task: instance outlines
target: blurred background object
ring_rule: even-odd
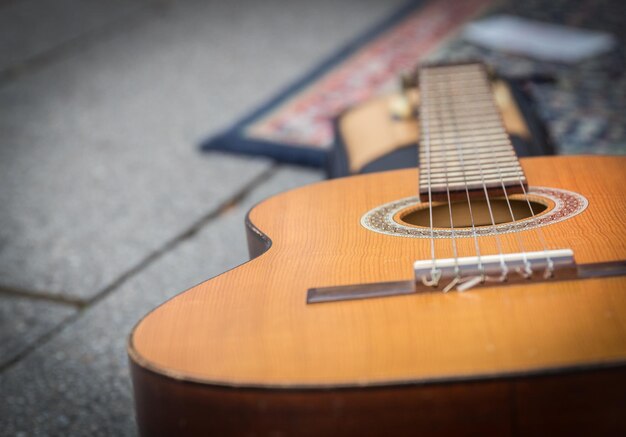
[[[539,114],[546,124],[559,154],[626,154],[626,148],[626,31],[623,4],[614,0],[575,1],[569,0],[544,1],[531,0],[522,2],[506,2],[491,10],[487,16],[503,13],[537,21],[603,32],[611,35],[617,43],[610,52],[584,60],[574,65],[568,65],[556,62],[544,62],[502,51],[497,51],[474,45],[460,38],[452,39],[431,56],[434,60],[449,61],[471,57],[476,57],[495,67],[498,72],[506,77],[553,78],[549,81],[541,80],[528,82],[528,92],[534,100]]]
[[[611,51],[616,45],[616,40],[611,34],[530,20],[508,15],[499,15],[469,23],[464,29],[463,38],[470,43],[491,49],[529,57],[540,61],[573,64]]]
[[[276,162],[255,149],[252,156],[200,152],[198,145],[226,131],[226,140],[247,140],[298,148],[328,149],[332,142],[332,119],[343,110],[395,86],[398,74],[421,60],[447,62],[471,58],[484,60],[502,74],[511,77],[550,77],[552,81],[528,81],[527,88],[560,153],[626,153],[626,81],[624,69],[626,31],[622,1],[553,1],[497,2],[473,0],[460,9],[454,1],[292,1],[283,0],[222,2],[143,0],[98,2],[94,0],[1,0],[0,5],[0,393],[0,435],[135,435],[133,409],[125,350],[126,337],[135,322],[150,309],[184,289],[247,260],[243,221],[246,212],[253,204],[274,193],[323,179],[323,171]],[[618,43],[612,51],[571,65],[536,60],[471,44],[461,38],[462,26],[470,20],[500,13],[610,33]]]
[[[622,6],[616,1],[561,1],[548,5],[543,2],[510,2],[434,0],[426,2],[411,1],[352,40],[224,131],[210,136],[202,145],[204,150],[220,150],[271,157],[280,161],[322,167],[334,143],[333,122],[344,111],[394,89],[399,76],[408,72],[421,62],[454,62],[483,59],[499,76],[523,82],[524,92],[530,96],[533,110],[540,114],[554,140],[557,151],[562,154],[591,153],[626,153],[624,110],[626,106],[624,87],[624,35]],[[532,50],[541,57],[528,57]],[[478,16],[478,21],[467,23]]]

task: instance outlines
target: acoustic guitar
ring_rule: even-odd
[[[420,169],[397,170],[327,181],[277,195],[251,209],[246,224],[252,261],[189,289],[149,313],[133,330],[128,343],[138,423],[142,435],[456,435],[626,435],[626,158],[611,157],[544,157],[517,159],[504,129],[482,65],[476,64],[426,67],[420,70]]]

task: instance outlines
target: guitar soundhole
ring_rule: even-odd
[[[476,228],[472,229],[467,202],[460,201],[452,203],[454,230],[450,229],[448,203],[433,203],[434,232],[430,229],[428,204],[422,203],[417,196],[397,200],[378,206],[367,212],[361,218],[361,225],[371,231],[393,236],[413,238],[443,238],[480,236],[493,234],[493,229],[486,201],[478,199],[470,200]],[[528,198],[531,204],[533,215],[528,207],[525,196],[520,194],[514,194],[509,197],[515,219],[513,221],[505,198],[491,198],[491,204],[498,233],[520,232],[570,219],[585,210],[588,204],[587,198],[577,193],[561,189],[530,186],[528,190]]]
[[[489,200],[495,224],[513,223],[512,215],[516,221],[528,219],[544,212],[548,207],[548,202],[538,198],[530,201],[531,209],[525,199],[509,199],[509,203],[503,198],[496,198]],[[491,217],[488,203],[484,200],[471,200],[471,213],[467,200],[452,202],[452,221],[455,228],[467,228],[472,226],[471,217],[473,216],[475,226],[479,227],[492,225]],[[430,227],[430,211],[427,205],[422,204],[416,207],[408,208],[398,214],[395,220],[405,224],[422,227]],[[447,202],[433,203],[433,226],[437,228],[451,228],[450,219],[450,209]]]

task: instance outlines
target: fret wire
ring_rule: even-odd
[[[523,171],[519,168],[515,168],[511,167],[505,171],[510,174],[516,173],[520,173]],[[473,175],[481,172],[477,172],[476,167],[469,167],[469,172],[466,172],[466,174]],[[483,171],[482,174],[490,175],[496,173],[495,169],[492,169],[488,171]],[[437,177],[440,172],[436,171],[430,173],[431,177]],[[460,171],[454,170],[448,174],[458,174]],[[429,172],[426,170],[425,175],[427,176]]]
[[[432,106],[437,107],[448,108],[448,111],[451,107],[468,102],[478,102],[487,104],[489,103],[493,103],[493,97],[489,96],[486,96],[486,93],[491,92],[491,89],[486,89],[476,93],[470,94],[465,94],[454,95],[451,97],[452,101],[448,104],[444,104],[440,99],[431,100],[427,103]],[[442,99],[446,96],[445,95],[441,95]],[[490,101],[488,97],[492,97]]]
[[[495,113],[491,104],[485,100],[475,99],[469,99],[465,100],[460,100],[454,104],[457,114],[455,117],[459,117],[463,115],[458,112],[463,112],[468,108],[479,108],[487,112],[491,112]],[[441,105],[437,102],[435,103],[431,103],[431,112],[438,115],[439,113],[448,114],[450,113],[449,107]]]
[[[450,88],[448,94],[453,95],[458,92],[458,87],[467,87],[471,89],[478,88],[483,88],[488,89],[491,85],[490,83],[480,79],[471,79],[459,80],[455,78],[445,79],[437,80],[438,84],[447,84],[455,86],[455,88]],[[436,90],[431,88],[432,92],[428,94],[430,98],[437,98],[444,95],[444,91]]]
[[[489,154],[498,154],[498,156],[506,157],[507,156],[515,158],[515,150],[510,146],[505,147],[498,147],[494,148],[488,147],[481,147],[480,149],[462,148],[468,152],[484,155]],[[431,150],[431,157],[436,158],[439,160],[445,159],[451,163],[455,162],[454,155],[455,157],[454,150],[450,149],[444,150]],[[510,162],[517,163],[517,159],[512,159]]]
[[[513,175],[521,173],[524,173],[520,171],[513,169],[508,169],[510,170],[503,171],[502,174],[505,175]],[[437,172],[434,172],[430,174],[431,179],[433,179],[441,177],[441,173]],[[501,174],[490,173],[484,176],[487,178],[493,178],[497,176],[498,178]],[[421,178],[419,180],[423,180],[428,178],[428,174]],[[455,178],[456,177],[457,171],[455,170],[453,174]]]
[[[448,108],[453,105],[467,102],[471,102],[492,103],[493,99],[489,100],[485,94],[488,90],[481,90],[480,92],[467,94],[467,93],[457,95],[452,97],[452,101],[451,104],[445,104],[438,100],[428,102],[431,106],[436,105],[440,105],[443,107]],[[442,98],[446,96],[443,94]]]
[[[447,77],[442,76],[438,77],[431,78],[433,85],[446,84],[455,84],[462,83],[460,84],[473,83],[486,83],[485,79],[477,77],[470,77],[473,75],[467,74],[462,75],[454,74],[456,75],[451,75]],[[435,90],[435,93],[439,91]]]
[[[461,116],[457,116],[456,119],[462,121],[466,124],[473,120],[475,123],[479,123],[485,119],[490,122],[501,121],[497,118],[497,114],[493,113],[494,114],[466,114]],[[435,124],[436,127],[442,124],[448,124],[450,123],[449,119],[444,121],[441,121]]]
[[[463,132],[467,134],[480,133],[486,134],[503,133],[507,132],[500,126],[494,126],[492,127],[483,127],[471,129],[464,129]],[[446,135],[452,133],[452,130],[447,128],[443,128],[437,132],[445,136]]]
[[[431,149],[431,156],[435,156],[435,154],[437,158],[443,158],[450,159],[450,161],[454,161],[450,155],[451,149],[445,149]],[[497,147],[498,150],[492,152],[504,156],[511,156],[516,158],[515,151],[509,144],[507,147]],[[491,149],[488,147],[481,147],[482,150],[475,152],[477,153],[486,154],[491,153]],[[466,147],[465,150],[469,150],[471,149]],[[517,158],[513,161],[517,162]]]
[[[509,189],[517,183],[518,179],[516,178],[503,178],[498,180],[490,181],[486,181],[487,187],[490,188],[500,188],[503,182],[505,184],[505,188],[503,189],[507,194],[506,187],[508,184]],[[435,190],[440,190],[441,194],[445,194],[447,189],[449,188],[451,193],[454,193],[455,191],[459,191],[459,187],[463,189],[464,183],[454,184],[448,184],[444,183],[442,184],[433,184],[432,187]],[[482,182],[477,182],[475,183],[468,184],[468,188],[471,190],[474,190],[482,188]],[[518,221],[514,219],[513,221]]]
[[[435,75],[427,75],[432,88],[436,89],[435,86],[443,83],[446,84],[448,83],[450,78],[454,79],[459,82],[468,81],[472,80],[473,81],[485,80],[485,78],[481,77],[479,71],[473,72],[458,72],[447,74],[442,73]]]
[[[431,177],[431,183],[436,184],[446,182],[452,185],[452,184],[464,182],[479,182],[483,179],[478,175],[473,175],[472,177],[462,176],[451,176],[449,175],[447,179],[444,177]],[[515,173],[511,174],[507,173],[503,173],[502,176],[505,180],[517,181],[519,173]],[[484,181],[492,181],[496,184],[499,180],[499,177],[495,177],[495,174],[493,178],[485,178]]]
[[[431,151],[431,157],[434,156],[438,158],[446,158],[453,152],[449,149],[443,149],[439,150]],[[494,152],[504,156],[515,156],[515,150],[511,148],[510,149]],[[492,152],[489,150],[484,150],[485,151],[476,152],[482,154],[488,154]]]
[[[489,87],[483,87],[479,87],[465,88],[463,94],[453,94],[451,98],[454,101],[451,103],[456,103],[457,101],[472,100],[479,99],[485,101],[487,93],[493,90]],[[442,94],[440,95],[430,95],[428,103],[431,104],[436,103],[440,103],[440,99],[444,98],[447,94]]]
[[[482,157],[486,157],[490,156],[500,158],[506,158],[510,159],[514,157],[514,153],[500,153],[502,152],[494,153],[492,154],[487,152],[478,154]],[[436,164],[450,162],[455,162],[457,161],[453,160],[448,159],[448,156],[439,156],[435,159],[434,160],[432,155],[431,158],[431,162]]]
[[[500,177],[500,175],[511,177],[517,176],[523,174],[522,170],[511,169],[507,169],[499,173],[485,173],[484,176],[486,179]],[[430,175],[431,180],[438,180],[442,178],[442,175],[446,174],[442,172],[431,172]],[[452,179],[456,177],[460,174],[462,174],[462,169],[460,173],[457,171],[452,172],[448,172],[448,178]],[[471,174],[467,172],[466,176],[469,178],[480,175],[480,172],[475,172]],[[425,175],[424,178],[428,178],[428,174]],[[471,167],[471,169],[475,169],[478,167]]]
[[[439,97],[435,99],[429,98],[428,104],[432,106],[443,107],[449,108],[458,104],[469,102],[479,102],[486,103],[490,102],[486,95],[488,93],[493,91],[490,87],[489,89],[481,90],[474,93],[453,95],[451,98],[453,100],[448,104],[444,104],[442,100],[446,97],[443,94]]]
[[[486,180],[496,180],[502,176],[506,177],[508,179],[512,179],[512,180],[518,177],[518,176],[522,177],[523,175],[523,171],[504,171],[498,174],[493,174],[485,175]],[[442,177],[441,176],[435,174],[431,175],[431,180],[438,180]],[[474,176],[476,175],[471,175]],[[525,180],[525,175],[524,178]]]
[[[455,92],[459,86],[489,86],[490,82],[486,81],[484,78],[472,77],[469,75],[463,75],[466,77],[460,77],[457,75],[446,77],[439,77],[430,80],[434,83],[430,86],[433,91],[430,95],[432,96],[441,95],[444,91],[438,89],[435,87],[442,84],[451,86],[448,90],[451,92]]]
[[[509,164],[518,165],[519,165],[516,157],[512,154],[507,155],[503,155],[498,152],[498,157],[503,158],[509,158],[508,160]],[[441,167],[441,165],[438,161],[435,166],[431,166],[431,168],[437,168]],[[450,159],[449,162],[457,164],[456,163],[455,159]],[[483,153],[479,156],[483,157],[485,154]],[[492,155],[495,156],[497,155]]]
[[[448,74],[440,74],[430,78],[436,85],[442,84],[448,85],[452,85],[455,83],[460,83],[472,81],[486,81],[486,78],[482,76],[482,72],[478,71],[472,72],[467,71],[463,72],[456,72]]]
[[[489,174],[494,173],[497,171],[494,169],[490,169],[492,170],[480,172],[474,169],[472,169],[468,172],[465,173],[471,175],[482,173],[483,174]],[[516,169],[514,168],[509,169],[508,168],[507,173],[513,174],[514,173],[523,173],[521,167]],[[431,175],[435,175],[435,178],[438,173],[439,172],[431,172]],[[449,174],[458,174],[459,172],[454,171],[456,172],[449,172]],[[426,175],[430,172],[426,171],[425,173]]]
[[[489,148],[482,148],[482,150],[474,152],[482,156],[492,154],[496,154],[501,157],[506,158],[510,158],[510,162],[516,164],[518,161],[515,152],[515,150],[510,146],[506,148],[501,148],[492,152]],[[447,160],[452,164],[455,160],[453,155],[450,150],[441,151],[437,151],[433,150],[431,153],[431,157],[440,160]],[[471,149],[465,148],[466,151]]]
[[[501,167],[503,174],[512,174],[523,173],[523,170],[518,169],[514,167]],[[430,172],[431,178],[440,177],[444,168],[443,166],[435,171]],[[460,170],[462,171],[459,164],[459,161],[457,161],[457,165],[452,172],[456,174]],[[489,171],[486,175],[490,177],[497,175],[493,172]],[[428,176],[429,172],[425,172],[424,178]],[[473,170],[477,167],[468,167]],[[483,156],[477,156],[477,158],[483,158]]]
[[[432,81],[432,84],[437,85],[441,84],[442,82],[447,83],[444,79],[454,79],[458,81],[467,81],[471,80],[476,81],[481,80],[487,79],[481,76],[481,72],[477,71],[473,72],[467,71],[458,71],[453,73],[447,74],[442,74],[442,73],[434,75],[432,74],[426,75],[429,77],[429,81]]]
[[[509,145],[507,133],[491,133],[487,134],[475,133],[474,134],[465,136],[468,138],[458,143],[468,146],[477,146],[485,144],[496,145]],[[444,149],[450,146],[449,145],[454,143],[450,137],[446,137],[439,140],[432,145],[438,148]],[[443,132],[438,134],[443,135]]]
[[[465,143],[460,143],[464,146],[463,149],[475,151],[473,150],[487,149],[492,150],[497,149],[510,150],[514,150],[510,144],[505,142],[492,141],[488,140],[480,141]],[[437,146],[437,151],[445,152],[453,149],[446,144],[442,144]]]
[[[452,159],[450,154],[446,155],[431,155],[431,163],[438,164],[442,164],[446,165],[449,163],[453,163],[457,164],[459,162],[455,160],[457,159]],[[497,152],[497,153],[482,152],[477,156],[484,157],[489,157],[489,156],[507,159],[512,163],[514,157],[514,153]]]
[[[445,65],[427,66],[423,67],[423,70],[428,73],[437,73],[441,72],[443,74],[448,71],[455,69],[463,70],[464,69],[470,69],[482,71],[480,68],[479,64],[473,63],[465,63],[463,64],[453,64]]]
[[[448,75],[458,77],[462,77],[462,75],[471,75],[477,77],[476,75],[482,73],[483,71],[477,68],[461,68],[460,66],[456,66],[454,69],[444,66],[436,67],[434,69],[425,69],[427,77],[432,80],[435,76],[444,77]]]
[[[496,123],[495,119],[485,119],[481,117],[477,117],[469,118],[469,117],[458,124],[462,127],[458,131],[463,132],[480,131],[481,129],[498,130],[501,132],[506,133],[506,130],[502,126],[494,124]],[[450,121],[439,125],[434,126],[434,129],[431,129],[431,133],[436,132],[437,134],[444,133],[450,130]],[[477,125],[480,125],[480,128],[476,128]]]
[[[476,128],[472,129],[468,127],[473,124],[467,123],[468,129],[459,129],[458,131],[465,135],[474,137],[500,135],[508,135],[506,131],[500,127],[480,128]],[[449,128],[449,124],[441,127],[441,129],[435,129],[434,132],[437,132],[438,135],[447,136],[451,136],[452,132]],[[475,122],[473,125],[475,126]],[[433,132],[433,130],[430,131]]]
[[[455,115],[455,119],[460,119],[466,115],[467,110],[478,110],[482,111],[480,115],[496,115],[496,112],[492,106],[488,103],[483,101],[473,100],[469,100],[465,101],[459,101],[456,105],[457,115]],[[431,106],[431,113],[443,116],[445,116],[451,113],[448,108],[436,104]]]
[[[509,168],[520,168],[519,161],[515,160],[509,160]],[[457,167],[455,161],[451,159],[450,161],[451,163],[455,164],[451,166],[449,165],[446,167],[454,169],[458,169],[458,165]],[[483,165],[482,169],[491,169],[496,168],[495,166],[491,165]],[[432,167],[433,170],[437,170],[439,167],[439,165]],[[428,173],[428,170],[425,170],[426,173]]]
[[[454,103],[462,101],[475,100],[479,99],[486,102],[485,94],[492,92],[492,88],[484,87],[473,87],[468,89],[462,94],[453,94],[451,98],[452,98]],[[427,104],[436,104],[441,103],[441,99],[445,98],[445,94],[430,96]]]
[[[507,137],[506,134],[490,134],[488,135],[475,135],[469,136],[468,134],[468,139],[458,143],[461,144],[468,144],[472,145],[488,143],[491,144],[507,144],[506,141]],[[446,139],[442,139],[441,141],[433,145],[440,146],[443,148],[450,144],[454,144],[455,143],[448,138]],[[470,138],[474,137],[475,139]]]
[[[499,183],[500,179],[499,177],[494,177],[484,178],[480,175],[476,175],[471,177],[465,177],[461,176],[449,177],[447,180],[445,177],[431,178],[431,184],[434,186],[448,184],[452,186],[465,183],[470,184],[485,182],[497,184]],[[509,181],[514,183],[518,181],[519,174],[510,175],[506,174],[502,174],[502,180]]]
[[[463,113],[455,115],[454,120],[464,121],[471,117],[478,119],[487,118],[491,121],[497,120],[497,111],[490,107],[485,106],[479,107],[475,106],[472,108],[473,110],[477,108],[481,111],[479,113],[475,112],[469,112],[463,108]],[[436,114],[439,118],[433,125],[437,126],[443,123],[448,123],[453,119],[448,115],[449,111],[434,107],[435,108],[431,108],[431,114]]]
[[[490,114],[471,114],[469,113],[462,116],[458,116],[456,119],[460,129],[468,129],[469,126],[492,127],[501,126],[501,122],[496,113]],[[442,120],[444,121],[433,124],[435,130],[449,127],[451,120]]]
[[[449,79],[445,79],[437,80],[438,83],[443,83],[462,86],[472,89],[475,88],[490,88],[491,85],[492,84],[482,79],[478,79],[474,78],[470,79],[460,80],[457,78],[453,78]],[[444,94],[444,92],[431,88],[431,92],[429,94],[429,98],[436,98]],[[450,92],[454,93],[458,89],[451,89]]]
[[[480,174],[480,173],[474,163],[473,165],[464,167],[470,170],[464,174],[471,177]],[[509,168],[502,174],[516,175],[524,172],[521,169]],[[485,171],[481,173],[487,177],[496,176],[496,172],[492,171]],[[431,179],[439,178],[442,173],[437,171],[430,173]],[[456,170],[452,172],[448,171],[448,175],[454,175],[455,178],[458,174],[462,173],[462,168],[460,172]],[[426,177],[428,176],[428,172],[426,172]]]

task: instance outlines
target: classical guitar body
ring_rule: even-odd
[[[133,330],[128,345],[139,427],[142,435],[325,435],[488,435],[509,436],[566,435],[626,435],[626,157],[537,157],[518,160],[499,121],[481,65],[429,68],[421,71],[420,169],[392,170],[323,182],[274,196],[251,209],[247,222],[251,261],[188,290],[149,313]]]
[[[412,261],[430,258],[427,240],[378,234],[360,225],[363,214],[377,206],[414,195],[418,171],[401,170],[324,182],[278,195],[256,206],[249,214],[249,234],[269,248],[264,254],[243,265],[186,291],[147,315],[132,333],[130,348],[139,424],[144,435],[223,435],[227,434],[252,435],[439,435],[554,435],[555,431],[623,436],[626,429],[626,303],[626,277],[519,283],[445,294],[440,292],[307,304],[307,290],[312,287],[393,281],[412,278]],[[626,195],[626,158],[553,157],[522,160],[526,175],[536,185],[575,192],[588,199],[588,207],[577,216],[541,228],[552,247],[572,247],[578,263],[604,263],[626,259]],[[529,250],[542,247],[533,231],[519,232]],[[516,233],[501,235],[507,248],[517,249]],[[484,252],[497,252],[492,237],[480,242]],[[460,253],[474,253],[470,240],[463,237]],[[450,256],[449,243],[443,239],[436,241],[439,251]]]

